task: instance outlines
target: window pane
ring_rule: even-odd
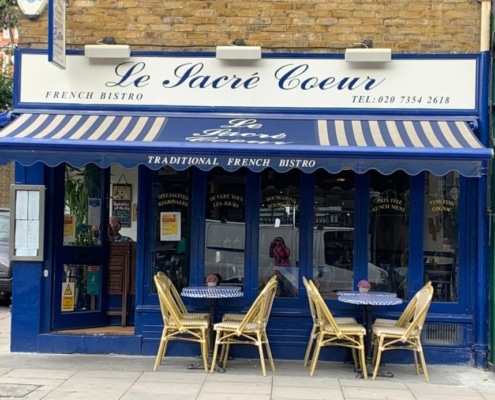
[[[246,174],[244,169],[231,173],[218,168],[209,172],[207,180],[208,190],[206,209],[208,214],[205,230],[205,269],[204,273],[205,279],[210,275],[217,275],[220,283],[239,284],[244,283],[244,271],[245,259],[244,255],[245,243],[245,198]]]
[[[409,211],[409,176],[400,170],[386,177],[373,170],[370,181],[370,200],[369,243],[370,247],[367,279],[371,282],[373,290],[386,290],[396,292],[400,298],[407,298],[407,273],[408,269],[407,258],[407,248],[409,241],[409,223],[408,219]]]
[[[300,172],[295,170],[283,174],[270,170],[266,170],[261,173],[260,235],[259,240],[259,260],[258,283],[261,289],[268,278],[275,273],[278,277],[277,297],[297,297],[298,293],[299,272],[298,265],[299,238],[298,219],[298,211],[300,192],[299,188]]]
[[[330,294],[340,290],[352,290],[353,284],[354,221],[354,172],[347,171],[334,175],[328,173],[324,171],[316,171],[314,214],[315,218],[314,224],[315,228],[313,238],[313,279],[322,294]]]
[[[152,181],[153,199],[151,228],[154,235],[151,246],[152,257],[154,264],[152,275],[159,271],[166,273],[172,280],[179,291],[189,282],[190,264],[190,236],[191,186],[190,175],[188,171],[179,172],[167,167],[154,172]],[[151,292],[156,293],[155,286],[150,284]]]
[[[457,301],[458,295],[457,280],[458,282],[457,257],[459,228],[458,219],[459,177],[458,173],[453,172],[441,178],[426,172],[425,190],[424,251],[424,259],[425,281],[431,280],[435,288],[434,301],[443,301],[452,302]]]
[[[102,244],[102,233],[100,228],[102,204],[101,187],[102,174],[100,168],[93,164],[89,164],[81,168],[74,168],[67,164],[65,165],[65,198],[64,221],[64,246],[98,246]]]

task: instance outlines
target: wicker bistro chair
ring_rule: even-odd
[[[263,375],[266,376],[266,372],[263,348],[264,344],[271,368],[275,372],[275,367],[266,331],[266,328],[276,292],[277,284],[277,280],[270,280],[265,286],[241,321],[223,321],[214,325],[216,336],[210,373],[214,372],[219,346],[223,346],[221,358],[224,368],[226,365],[231,344],[245,344],[257,346],[260,354],[260,361]]]
[[[308,343],[305,354],[303,366],[307,366],[311,352],[317,337],[319,327],[320,327],[316,311],[316,306],[310,293],[309,282],[306,277],[303,276],[302,279],[307,291],[310,311],[312,318],[313,323]],[[335,317],[334,319],[337,324],[357,324],[356,318],[350,317]],[[356,355],[355,351],[352,352],[354,361],[356,367],[358,367],[357,362]]]
[[[246,315],[245,313],[225,313],[222,317],[222,322],[231,321],[237,321],[239,322],[243,320]],[[278,276],[274,275],[266,282],[265,287],[271,282],[269,281],[276,281]],[[270,308],[271,310],[271,306],[270,304]]]
[[[188,311],[181,297],[174,284],[166,274],[160,271],[155,275],[167,288],[181,315],[185,319],[201,319],[210,320],[210,313],[192,313]]]
[[[166,353],[167,344],[172,340],[195,342],[200,344],[205,371],[208,372],[208,355],[209,333],[209,319],[200,319],[184,318],[176,305],[168,286],[155,274],[154,279],[158,294],[160,306],[164,324],[159,347],[155,361],[154,370],[156,371]]]
[[[316,318],[318,322],[318,326],[316,336],[316,343],[313,357],[310,368],[310,375],[313,376],[316,368],[321,348],[329,346],[347,347],[358,352],[359,356],[359,363],[365,380],[368,376],[366,367],[364,338],[366,334],[366,330],[364,326],[360,324],[343,324],[337,323],[331,312],[313,282],[309,280],[308,293],[314,303],[316,312]]]
[[[373,325],[373,358],[374,366],[373,379],[375,379],[379,369],[382,353],[391,350],[410,350],[414,352],[414,358],[416,374],[419,374],[418,355],[419,355],[422,370],[427,382],[429,378],[420,337],[433,296],[434,291],[432,285],[426,285],[417,294],[412,321],[403,326],[391,325]]]
[[[398,319],[388,319],[378,318],[374,320],[373,326],[380,326],[384,325],[387,326],[391,326],[406,327],[408,323],[410,323],[413,319],[416,306],[418,299],[419,293],[421,292],[421,288],[411,300]],[[432,287],[431,281],[428,281],[423,288]]]

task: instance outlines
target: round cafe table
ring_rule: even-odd
[[[214,336],[213,327],[215,315],[216,303],[217,299],[243,297],[242,286],[230,286],[218,285],[216,286],[194,286],[184,287],[181,292],[181,296],[185,297],[194,298],[209,299],[210,311],[210,324],[209,328],[210,338],[209,351],[212,352],[214,341]],[[187,369],[203,368],[202,362],[195,364],[190,364]],[[225,369],[221,365],[217,365],[216,370],[219,372],[225,372]]]
[[[396,293],[388,292],[376,292],[370,291],[366,293],[362,293],[358,291],[343,291],[338,293],[338,301],[346,303],[364,306],[363,313],[363,323],[366,329],[366,333],[367,358],[368,364],[371,360],[371,344],[372,330],[373,308],[376,306],[392,306],[402,304],[402,299],[397,297]],[[381,372],[379,376],[389,377],[393,377],[392,372]]]

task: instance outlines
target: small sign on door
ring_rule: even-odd
[[[74,311],[75,288],[75,286],[73,282],[63,282],[62,284],[62,288],[61,311],[63,312],[67,312]]]

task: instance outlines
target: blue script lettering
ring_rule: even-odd
[[[260,80],[258,73],[253,73],[249,78],[242,78],[235,75],[230,76],[226,75],[215,77],[208,75],[200,74],[204,67],[204,64],[200,63],[192,64],[188,63],[178,66],[174,71],[174,75],[177,79],[173,81],[170,79],[163,80],[162,86],[166,88],[174,88],[182,85],[186,85],[190,88],[200,88],[202,89],[210,87],[217,89],[224,87],[228,87],[232,89],[244,88],[245,89],[251,89],[256,87]]]
[[[119,81],[115,82],[110,81],[105,84],[105,86],[110,87],[125,87],[133,85],[135,87],[142,87],[148,85],[147,83],[150,79],[150,75],[142,74],[144,75],[136,76],[139,74],[145,69],[145,63],[143,62],[134,63],[130,62],[125,62],[116,66],[115,70],[115,74],[121,78]]]
[[[308,90],[314,89],[327,90],[331,89],[352,91],[362,87],[368,91],[374,89],[385,81],[385,79],[379,80],[369,77],[364,78],[360,77],[339,77],[329,76],[324,78],[306,75],[310,67],[306,64],[294,65],[294,63],[280,67],[275,73],[275,77],[278,81],[279,88],[286,90],[291,90],[295,89]]]

